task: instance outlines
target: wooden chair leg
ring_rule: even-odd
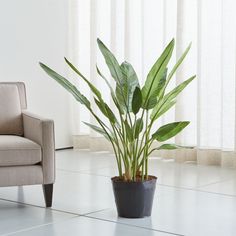
[[[51,207],[52,205],[53,189],[53,184],[46,184],[44,185],[43,186],[43,190],[45,202],[46,207]]]

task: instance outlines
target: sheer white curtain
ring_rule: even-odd
[[[197,78],[184,92],[179,98],[177,106],[166,114],[157,124],[160,125],[177,120],[190,120],[191,124],[179,135],[172,142],[184,145],[192,145],[197,147],[193,150],[180,150],[167,152],[153,153],[164,158],[174,158],[178,161],[196,161],[201,164],[215,164],[227,166],[236,166],[236,160],[235,148],[236,142],[235,130],[236,104],[235,94],[236,42],[236,16],[236,0],[125,0],[71,0],[70,5],[68,41],[68,56],[92,82],[102,90],[105,100],[109,102],[110,98],[108,89],[96,72],[96,63],[107,77],[110,78],[108,70],[96,44],[96,38],[99,37],[114,53],[120,62],[127,60],[133,65],[139,77],[143,81],[150,68],[168,42],[174,37],[176,41],[176,49],[170,65],[171,67],[190,42],[192,42],[192,48],[183,65],[177,72],[176,76],[172,83],[170,88],[188,78],[192,75],[197,74]],[[94,150],[110,150],[110,147],[102,137],[100,137],[83,124],[81,121],[94,122],[89,113],[72,99],[72,108],[74,128],[74,146],[80,148],[90,148]],[[88,88],[72,74],[68,72],[73,81],[77,83],[78,88],[89,98],[93,99]]]

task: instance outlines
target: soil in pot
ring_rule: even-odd
[[[111,179],[112,181],[114,195],[118,214],[119,217],[132,218],[142,218],[147,216],[151,216],[152,207],[155,190],[157,177],[153,176],[148,176],[148,180],[141,181],[141,178],[137,178],[137,182],[129,181],[124,181],[118,177],[114,177]]]

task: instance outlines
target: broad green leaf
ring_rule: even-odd
[[[159,96],[159,95],[163,87],[165,86],[166,82],[168,68],[167,67],[164,71],[164,72],[158,84],[157,89],[155,94],[158,98]]]
[[[80,92],[76,87],[65,78],[47,66],[42,63],[39,63],[42,68],[49,76],[55,80],[68,91],[74,96],[76,100],[80,102],[80,103],[84,105],[90,110],[91,108],[89,100],[82,94]]]
[[[146,109],[150,109],[154,108],[157,104],[158,98],[159,100],[159,95],[162,90],[164,87],[166,83],[167,72],[167,68],[166,68],[162,76],[162,77],[159,82],[155,92],[153,92],[153,93],[148,100],[146,105]]]
[[[97,42],[100,50],[103,55],[107,65],[113,78],[114,78],[119,85],[121,85],[122,76],[122,72],[119,64],[115,57],[111,52],[104,44],[100,39],[97,39]]]
[[[134,114],[137,114],[139,111],[141,107],[142,103],[142,95],[141,91],[139,87],[136,87],[133,94],[132,101],[132,110]]]
[[[115,80],[120,87],[121,85],[121,84],[123,76],[122,71],[118,62],[115,57],[111,52],[104,44],[100,39],[97,39],[97,42],[100,50],[103,55],[104,58],[112,76]],[[118,102],[115,95],[113,94],[112,93],[112,97],[115,104],[121,113],[123,113],[122,105],[118,103]],[[121,94],[124,100],[124,94]],[[104,78],[106,77],[102,76],[104,80]],[[102,74],[99,72],[98,70],[99,74]],[[108,81],[106,80],[105,80],[106,82]],[[126,106],[127,108],[127,105]]]
[[[110,122],[114,124],[116,122],[116,118],[114,114],[105,102],[101,102],[95,98],[94,99],[96,104],[100,110],[110,121]]]
[[[140,117],[139,120],[138,118],[135,124],[135,131],[134,138],[136,139],[141,132],[142,132],[143,126],[143,121]]]
[[[125,113],[129,112],[126,110],[129,110],[127,103],[122,90],[122,86],[120,86],[120,85],[116,83],[116,88],[115,92],[117,101],[118,101],[119,105],[123,111],[127,112]]]
[[[115,94],[112,93],[112,95],[111,93],[112,99],[117,108],[121,114],[124,114],[123,108],[119,103],[115,95]]]
[[[128,122],[127,121],[126,119],[124,123],[125,124],[125,128],[127,137],[130,142],[132,142],[134,139],[133,135],[133,131]]]
[[[183,82],[176,87],[164,96],[164,101],[168,101],[166,100],[170,101],[174,99],[174,98],[178,96],[178,94],[182,92],[185,87],[197,76],[195,75],[193,76],[187,80]]]
[[[148,110],[154,108],[156,106],[158,99],[157,101],[157,96],[156,95],[152,95],[152,97],[151,95],[147,101],[145,106],[141,106],[144,108],[142,109],[147,109]]]
[[[139,87],[139,84],[136,72],[135,71],[131,64],[127,62],[123,62],[120,67],[122,74],[121,84],[117,83],[116,88],[116,96],[119,102],[124,109],[128,112],[132,111],[132,100],[134,91],[136,87]]]
[[[196,76],[192,76],[192,77],[185,81],[180,84],[164,96],[158,103],[154,108],[151,115],[151,119],[156,119],[159,117],[172,107],[175,103],[173,100],[174,99],[180,94],[183,90]]]
[[[114,114],[108,105],[105,103],[105,107],[107,114],[108,117],[111,122],[111,123],[115,124],[113,123],[118,123]]]
[[[143,104],[143,108],[147,109],[147,104],[150,104],[150,102],[147,102],[149,101],[147,100],[155,94],[158,87],[160,81],[163,77],[163,75],[166,69],[168,63],[171,57],[174,47],[174,38],[166,47],[161,55],[153,66],[148,74],[144,87],[142,88]]]
[[[149,153],[149,155],[156,150],[168,150],[183,149],[181,148],[188,149],[192,149],[195,147],[184,146],[173,144],[164,144],[162,145],[157,148],[152,149]]]
[[[164,144],[159,147],[155,149],[158,150],[171,150],[184,148],[187,149],[192,149],[193,147],[179,145],[173,144]]]
[[[167,124],[159,128],[152,136],[152,138],[158,140],[156,141],[162,142],[167,140],[173,137],[183,130],[190,122],[188,121],[183,121],[179,122],[176,122]]]
[[[97,106],[103,114],[107,117],[107,115],[104,103],[102,103],[98,100],[95,98],[94,99],[94,100]]]
[[[160,117],[170,109],[176,104],[176,101],[174,100],[172,101],[171,101],[165,104],[160,108],[162,109],[159,109],[159,104],[157,104],[152,111],[150,118],[154,120],[158,119]]]
[[[84,124],[91,128],[98,133],[103,135],[104,137],[110,141],[110,140],[106,132],[101,128],[92,124],[85,122],[83,122]]]

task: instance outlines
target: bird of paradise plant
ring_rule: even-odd
[[[166,93],[167,88],[176,71],[182,63],[190,49],[191,43],[186,49],[182,55],[177,61],[173,68],[168,73],[168,65],[174,49],[175,41],[174,39],[168,44],[149,72],[146,79],[145,84],[141,87],[136,73],[131,64],[125,61],[120,65],[110,50],[104,44],[101,40],[97,39],[98,45],[108,67],[111,75],[115,82],[115,87],[113,88],[110,82],[101,72],[97,66],[97,72],[105,82],[109,88],[112,100],[116,108],[118,116],[116,116],[112,109],[104,100],[100,91],[65,57],[65,61],[72,70],[87,84],[94,96],[93,98],[96,105],[109,123],[109,125],[94,112],[90,102],[70,81],[42,63],[39,64],[47,74],[72,94],[77,101],[86,107],[95,119],[98,125],[83,122],[89,127],[105,137],[112,145],[115,155],[118,169],[119,179],[123,181],[143,181],[148,179],[148,160],[151,153],[156,150],[170,150],[184,147],[179,145],[166,143],[166,141],[178,134],[191,122],[187,121],[180,121],[166,124],[160,127],[153,133],[152,130],[153,126],[161,116],[173,107],[176,103],[176,98],[183,90],[195,77],[195,75],[180,84],[173,89]],[[152,148],[153,141],[158,141],[159,147]]]

